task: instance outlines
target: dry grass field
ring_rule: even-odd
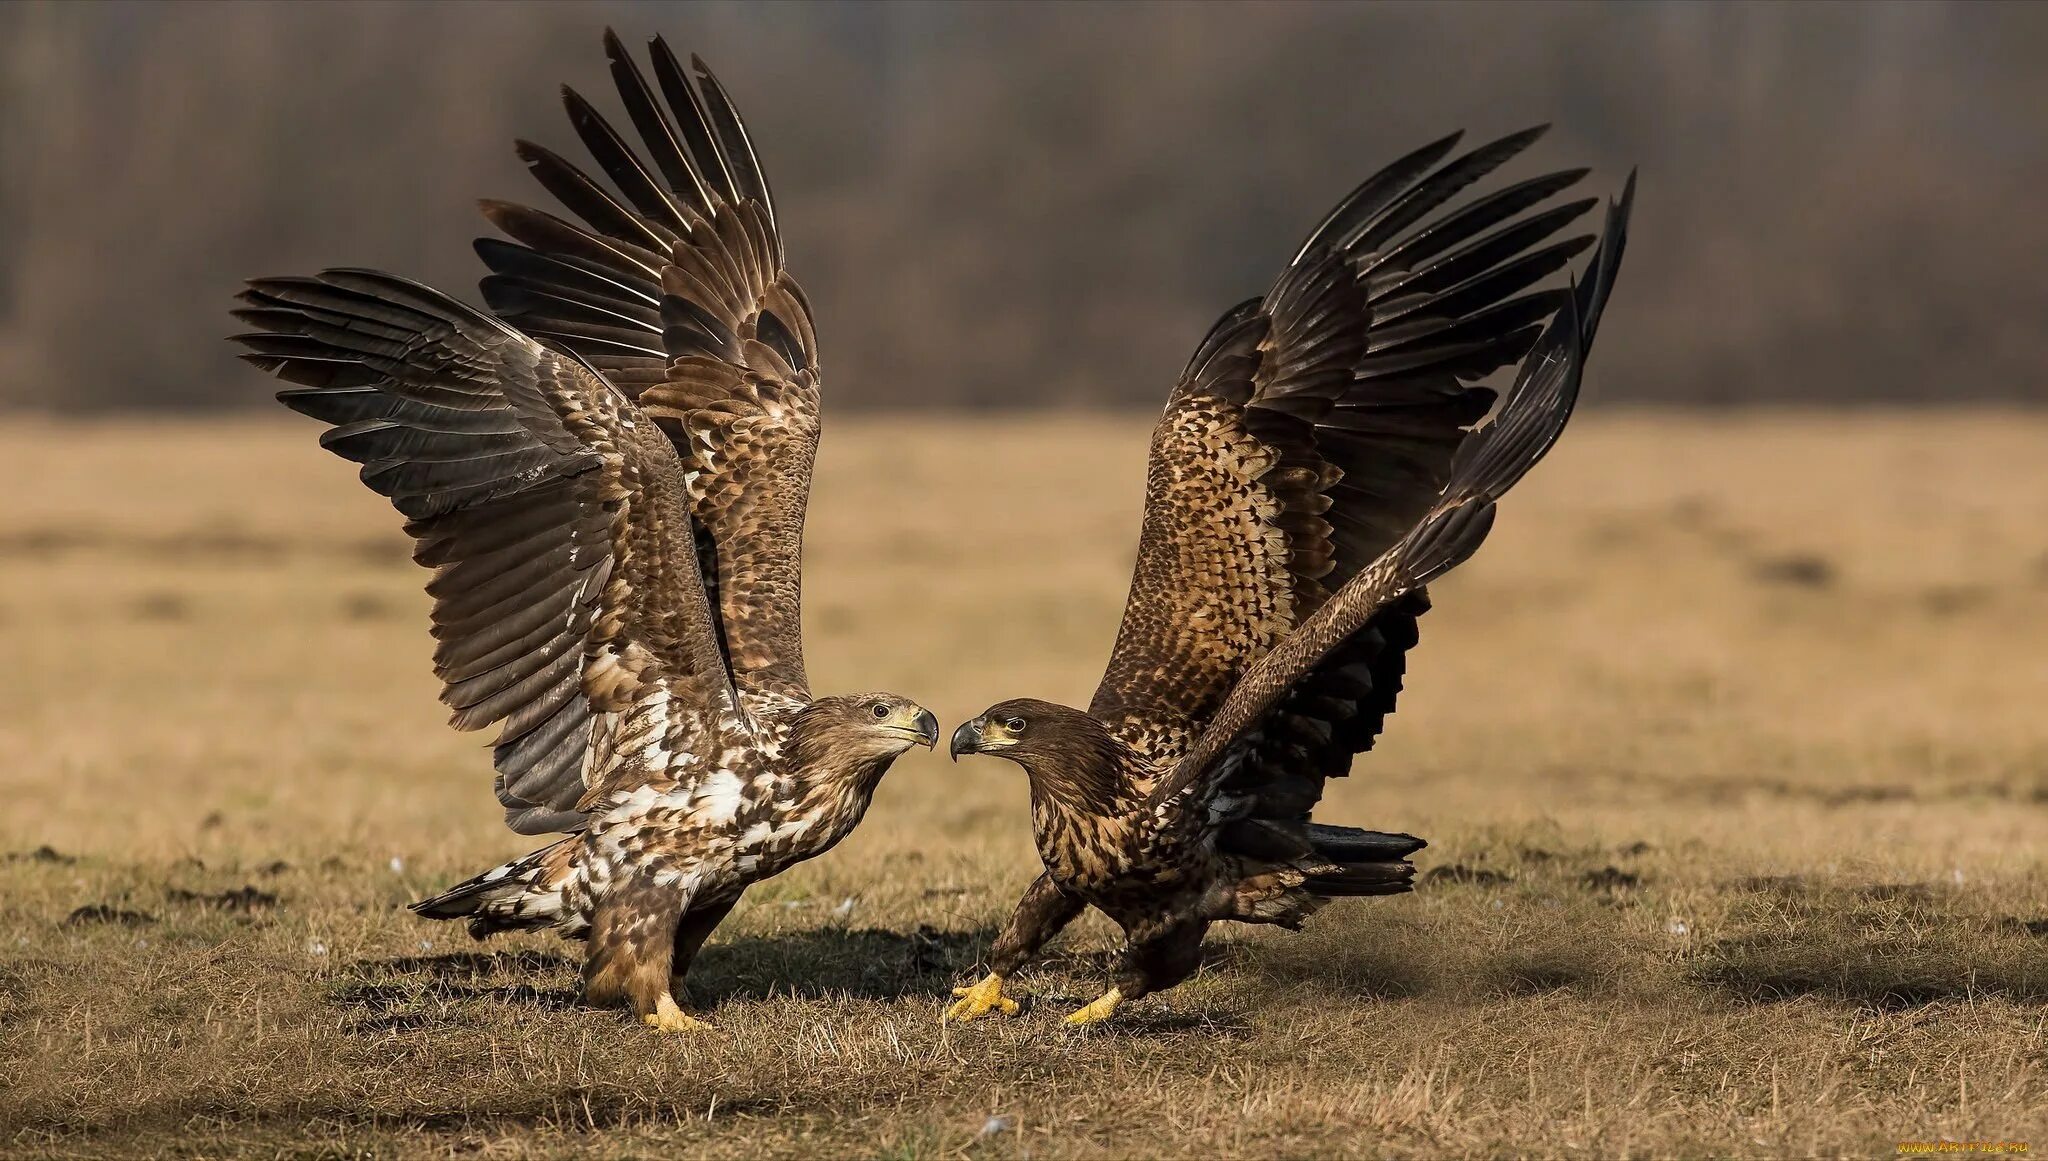
[[[1416,894],[1333,905],[1303,934],[1221,929],[1198,977],[1090,1034],[1063,1031],[1057,1016],[1095,994],[1113,929],[1085,921],[1025,983],[1036,1002],[1012,1021],[942,1028],[936,1017],[1035,868],[1017,769],[913,753],[885,781],[866,826],[838,850],[754,891],[710,945],[693,979],[719,1031],[671,1039],[575,1003],[575,948],[537,937],[473,944],[459,928],[414,920],[401,904],[529,846],[500,827],[481,739],[445,730],[428,669],[424,597],[393,517],[291,419],[58,426],[16,420],[0,436],[0,787],[0,1152],[29,1156],[683,1155],[879,1157],[1873,1155],[1932,1140],[2048,1142],[2048,418],[2015,414],[1726,416],[1589,414],[1509,503],[1487,549],[1441,587],[1390,735],[1326,801],[1327,817],[1427,835]],[[836,419],[828,432],[812,519],[806,607],[813,677],[821,689],[898,688],[954,723],[1003,695],[1084,701],[1108,648],[1133,546],[1145,426],[1141,418]]]

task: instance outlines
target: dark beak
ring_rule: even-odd
[[[950,755],[955,762],[960,755],[978,753],[981,739],[981,719],[977,718],[964,723],[953,733],[950,744]]]
[[[915,721],[922,743],[929,748],[935,748],[939,733],[939,724],[935,716],[928,710],[922,710]]]

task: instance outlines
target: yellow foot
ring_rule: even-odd
[[[660,1031],[673,1033],[678,1032],[712,1031],[713,1026],[692,1016],[680,1008],[671,995],[664,993],[658,998],[656,1010],[642,1016],[643,1023]]]
[[[1094,1001],[1067,1017],[1064,1022],[1068,1026],[1087,1026],[1106,1020],[1114,1013],[1123,1000],[1120,990],[1115,987]]]
[[[971,1021],[995,1010],[1007,1015],[1015,1015],[1020,1008],[1017,1002],[1002,994],[1002,976],[992,973],[975,985],[953,989],[953,995],[960,998],[942,1015],[942,1021]]]

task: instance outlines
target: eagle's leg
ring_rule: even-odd
[[[1069,1026],[1085,1026],[1108,1019],[1122,1003],[1124,998],[1120,988],[1112,987],[1108,992],[1066,1017],[1063,1023]]]
[[[674,998],[671,992],[664,990],[657,997],[655,1010],[642,1016],[643,1023],[662,1032],[711,1031],[713,1026],[684,1011]]]
[[[614,886],[595,906],[584,973],[585,1000],[596,1005],[628,1004],[645,1024],[669,1033],[710,1027],[683,1012],[670,991],[670,973],[679,923],[688,904],[687,894],[671,888],[658,887],[638,875]]]
[[[1068,1026],[1086,1026],[1106,1020],[1124,1003],[1175,985],[1191,975],[1199,965],[1201,943],[1208,925],[1203,920],[1178,920],[1162,928],[1147,925],[1129,933],[1131,940],[1122,965],[1110,990],[1065,1019]]]
[[[955,987],[951,994],[958,999],[944,1012],[942,1019],[964,1022],[978,1018],[992,1011],[999,1011],[1006,1015],[1015,1015],[1019,1010],[1018,1002],[1002,993],[1003,975],[992,972],[971,986]]]
[[[727,901],[695,906],[681,918],[676,932],[670,970],[670,993],[679,1005],[688,1005],[686,977],[695,957],[709,936],[731,912],[738,901],[738,895]]]
[[[1027,889],[1002,933],[997,937],[991,949],[989,974],[973,986],[954,988],[953,995],[958,998],[944,1013],[941,1020],[970,1021],[995,1010],[1011,1016],[1019,1010],[1017,1002],[1003,994],[1003,982],[1028,962],[1082,910],[1085,902],[1061,889],[1048,874],[1041,874]]]

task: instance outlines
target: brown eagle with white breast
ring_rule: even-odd
[[[1450,158],[1457,135],[1407,155],[1361,185],[1316,229],[1269,292],[1226,313],[1189,362],[1153,435],[1137,568],[1108,670],[1087,712],[1029,699],[998,703],[954,733],[951,753],[1000,755],[1025,767],[1043,873],[1032,883],[992,950],[988,976],[956,991],[948,1020],[1018,1010],[1004,983],[1089,904],[1121,925],[1129,943],[1111,989],[1067,1019],[1079,1025],[1106,1019],[1121,1003],[1177,984],[1194,970],[1208,925],[1221,919],[1296,927],[1331,898],[1406,892],[1421,839],[1314,822],[1325,779],[1347,774],[1355,754],[1369,749],[1394,705],[1430,581],[1466,559],[1487,535],[1497,499],[1551,447],[1573,409],[1584,360],[1621,260],[1634,177],[1613,204],[1583,280],[1569,289],[1533,289],[1595,242],[1590,235],[1550,240],[1596,201],[1550,202],[1587,171],[1534,177],[1444,211],[1455,195],[1536,140],[1536,128]],[[1519,361],[1519,370],[1501,406],[1477,380]]]
[[[694,82],[658,38],[651,47],[659,98],[614,35],[606,33],[612,73],[652,169],[577,94],[564,90],[573,125],[618,193],[535,145],[520,153],[582,225],[518,206],[487,202],[486,212],[513,240],[482,239],[477,248],[495,272],[482,286],[497,318],[397,276],[359,269],[251,282],[238,316],[260,332],[238,336],[248,361],[298,386],[279,394],[285,405],[330,424],[322,446],[362,465],[361,479],[404,514],[432,595],[436,668],[458,729],[496,725],[496,791],[515,832],[569,836],[413,906],[430,919],[467,919],[472,933],[548,928],[589,942],[583,985],[592,1003],[627,1003],[646,1023],[671,1032],[702,1025],[679,1005],[690,960],[750,884],[828,850],[859,822],[881,775],[910,746],[937,742],[934,715],[894,693],[813,698],[805,674],[799,624],[799,544],[819,426],[817,353],[806,300],[785,271],[773,204],[749,139],[721,86],[694,60]]]

